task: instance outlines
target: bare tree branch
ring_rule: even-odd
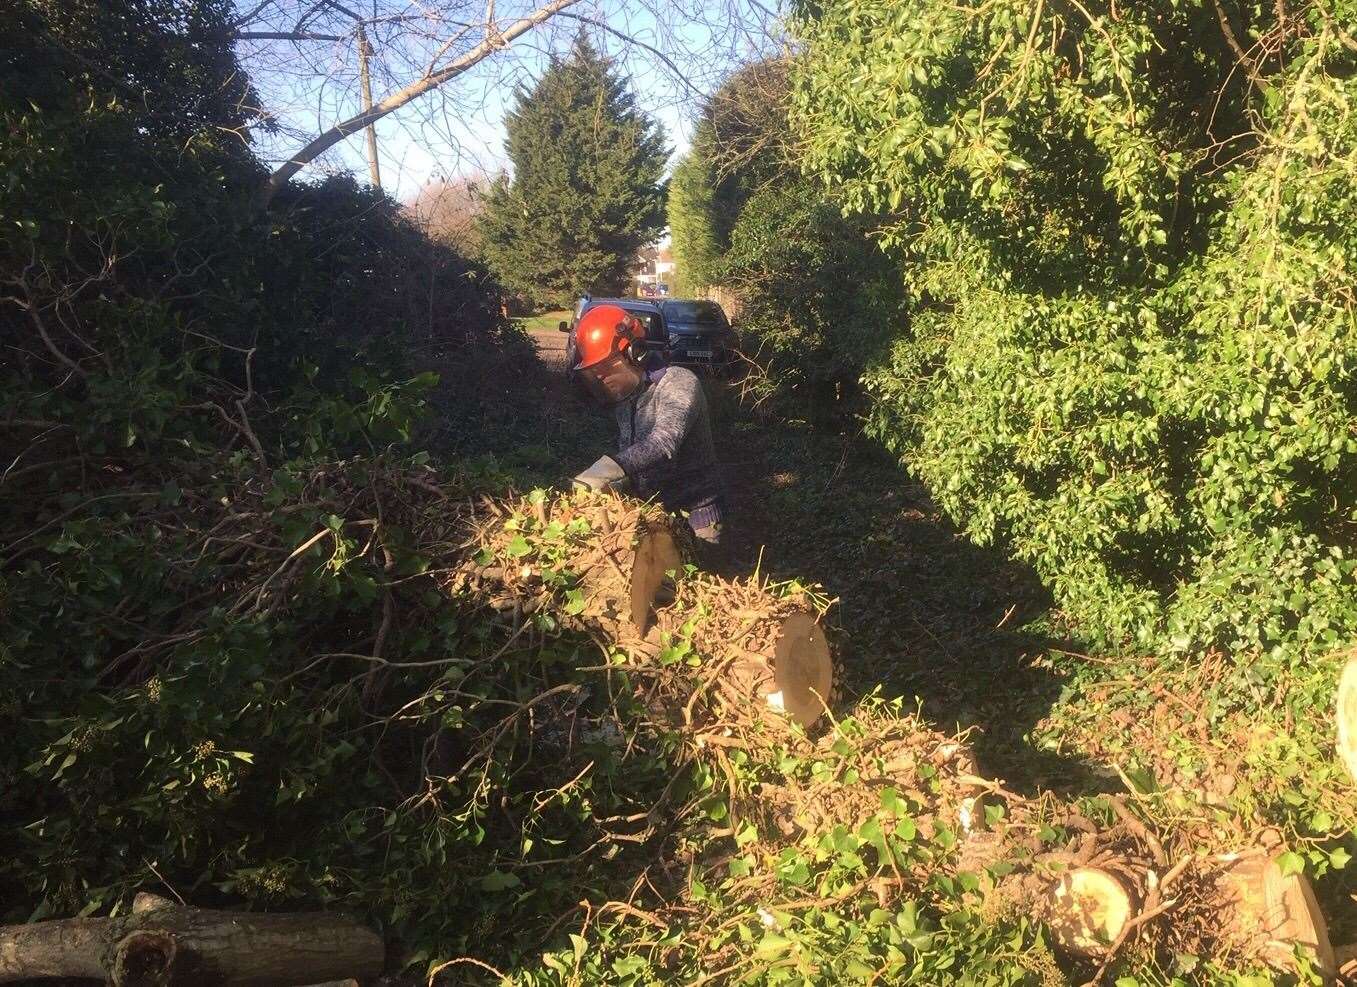
[[[236,29],[250,22],[267,7],[277,1],[275,0],[263,0],[247,13],[238,18],[231,23],[231,28]]]
[[[261,190],[258,200],[260,207],[266,207],[276,193],[302,168],[326,150],[379,119],[470,69],[498,50],[506,47],[516,39],[581,0],[552,0],[532,13],[517,20],[502,31],[489,35],[479,44],[438,71],[424,76],[383,99],[369,110],[336,124],[315,138],[273,173]]]
[[[644,49],[657,57],[692,94],[699,96],[705,95],[698,87],[694,86],[683,71],[663,52],[651,45],[612,27],[600,19],[574,13],[561,12],[559,16],[576,20],[596,27],[620,39]]]
[[[234,36],[240,40],[277,40],[337,42],[347,40],[343,36],[302,32],[276,32],[261,31],[257,32],[239,32]]]

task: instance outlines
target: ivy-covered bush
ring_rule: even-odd
[[[907,282],[914,303],[910,329],[865,377],[873,399],[871,426],[978,541],[1004,543],[1048,580],[1084,635],[1180,652],[1215,647],[1291,661],[1357,635],[1354,526],[1357,521],[1357,310],[1351,288],[1357,203],[1350,178],[1357,156],[1353,12],[1341,4],[1082,6],[844,0],[800,5],[799,30],[807,48],[797,76],[793,110],[811,171],[857,212],[896,214],[885,240],[908,251]],[[1250,673],[1267,677],[1278,665],[1268,661]]]
[[[394,513],[414,494],[403,484],[426,467],[394,446],[409,437],[445,367],[470,379],[519,341],[499,317],[498,290],[483,268],[424,238],[390,198],[341,178],[284,190],[264,214],[252,202],[265,173],[240,135],[263,123],[231,49],[229,0],[110,0],[75,4],[30,0],[0,8],[0,251],[0,613],[0,711],[9,727],[0,748],[0,830],[11,836],[0,872],[0,922],[124,908],[132,892],[162,880],[197,903],[276,905],[304,897],[315,905],[344,895],[388,921],[406,914],[398,867],[389,886],[364,883],[383,840],[417,843],[439,860],[437,824],[425,835],[426,816],[396,817],[349,809],[392,785],[375,766],[367,716],[352,693],[330,693],[322,680],[291,678],[318,654],[368,648],[483,647],[494,635],[457,622],[457,606],[406,586],[408,614],[397,631],[379,631],[394,602],[378,585],[423,571]],[[450,397],[447,418],[474,402],[470,390]],[[289,558],[295,570],[269,578]]]
[[[745,350],[762,369],[761,388],[817,416],[843,389],[855,390],[858,377],[902,321],[904,293],[897,265],[871,239],[863,222],[843,219],[838,208],[810,183],[797,181],[755,191],[743,206],[731,235],[731,243],[718,268],[721,282],[741,299],[740,324]]]

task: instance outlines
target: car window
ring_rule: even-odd
[[[667,341],[667,333],[664,328],[663,319],[659,313],[653,309],[645,310],[634,309],[626,305],[620,307],[639,320],[645,329],[647,338],[658,341]],[[599,304],[618,304],[615,302],[602,302]]]
[[[726,320],[722,309],[717,303],[703,300],[682,301],[675,300],[663,302],[663,310],[667,318],[675,322],[703,325],[724,325]]]
[[[665,335],[662,330],[660,318],[657,313],[632,311],[630,314],[634,315],[646,329],[646,335],[648,339],[663,339]]]

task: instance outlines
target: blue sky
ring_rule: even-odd
[[[398,199],[408,202],[429,180],[494,172],[505,167],[503,115],[513,101],[515,87],[540,74],[552,52],[564,51],[580,28],[580,21],[559,17],[518,39],[509,49],[494,54],[471,71],[377,122],[383,185]],[[676,156],[686,149],[699,100],[734,66],[770,44],[766,14],[757,3],[747,8],[738,0],[718,4],[697,0],[662,0],[653,8],[643,0],[596,0],[571,9],[662,51],[680,71],[681,77],[651,51],[597,28],[590,28],[595,40],[629,75],[640,106],[660,120]],[[267,108],[276,115],[287,133],[260,140],[255,150],[267,161],[276,162],[303,144],[308,136],[358,110],[357,63],[351,42],[241,42],[239,52]],[[345,169],[364,177],[367,172],[365,138],[357,133],[333,149],[302,175]],[[385,63],[373,85],[376,100],[416,74]],[[514,15],[501,0],[499,20],[502,25]],[[238,10],[254,8],[254,1],[236,0]],[[392,62],[396,55],[378,50]]]

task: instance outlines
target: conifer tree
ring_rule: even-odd
[[[676,292],[682,296],[699,295],[713,283],[715,267],[720,258],[723,245],[719,243],[714,212],[717,182],[710,156],[710,125],[704,121],[699,127],[689,150],[676,165],[669,186],[667,213],[673,254],[676,264]]]
[[[488,260],[505,285],[534,301],[565,306],[584,293],[615,294],[623,291],[638,250],[656,239],[664,227],[663,171],[668,152],[658,123],[638,108],[626,80],[581,31],[567,57],[556,57],[533,86],[518,90],[515,108],[506,116],[507,148],[514,174],[491,187],[481,225]]]

